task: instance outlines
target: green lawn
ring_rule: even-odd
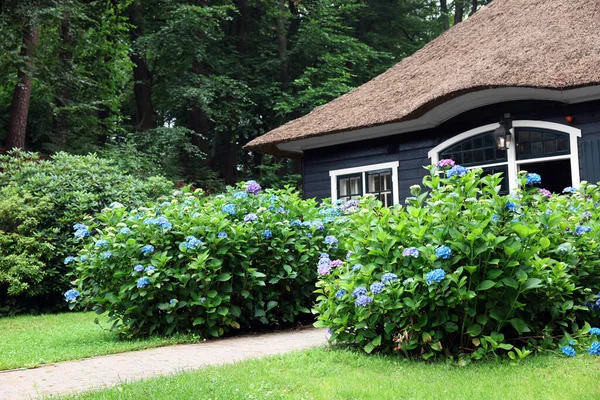
[[[0,370],[19,368],[31,368],[41,364],[88,357],[161,346],[189,341],[191,338],[181,337],[168,339],[162,338],[152,338],[144,340],[128,341],[120,341],[112,334],[94,323],[94,319],[99,316],[91,312],[86,313],[69,313],[35,316],[24,316],[0,318]]]
[[[371,356],[343,350],[314,349],[305,352],[219,367],[211,367],[194,372],[125,384],[109,389],[70,398],[75,399],[256,399],[280,398],[285,399],[321,399],[325,400],[346,399],[517,399],[583,399],[588,400],[600,398],[600,357],[582,355],[572,359],[554,355],[546,355],[528,358],[518,365],[508,362],[479,362],[462,368],[449,366],[444,363],[428,363],[404,360],[399,358]]]

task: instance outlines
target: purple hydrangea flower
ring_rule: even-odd
[[[430,284],[434,282],[440,282],[444,279],[446,274],[444,270],[440,268],[439,268],[429,272],[426,276],[426,280],[427,284]]]
[[[246,182],[246,193],[252,194],[256,195],[256,194],[260,193],[261,189],[262,189],[260,185],[257,183],[253,181],[250,181]]]
[[[436,248],[435,253],[436,257],[442,259],[449,259],[452,255],[452,250],[448,247],[443,245]]]
[[[332,268],[336,268],[342,265],[343,263],[343,261],[338,259],[331,261],[331,266]]]
[[[367,289],[366,288],[361,286],[361,287],[356,288],[352,293],[354,297],[358,297],[367,293]]]
[[[549,190],[545,189],[540,189],[539,192],[542,196],[544,196],[548,198],[550,198],[552,197],[552,193]]]
[[[374,294],[378,294],[382,292],[385,288],[385,284],[381,282],[374,282],[370,287],[370,291]]]
[[[331,272],[331,267],[330,263],[326,263],[322,264],[319,264],[317,271],[320,276],[329,275]]]
[[[135,272],[139,273],[144,271],[144,269],[143,265],[138,265],[134,266],[134,272]]]
[[[356,306],[363,307],[369,305],[373,301],[371,297],[365,295],[361,295],[356,298],[355,303]]]
[[[247,222],[245,223],[256,221],[258,219],[257,215],[253,213],[248,213],[244,218],[244,222]]]
[[[408,247],[410,248],[406,248],[403,252],[403,256],[405,257],[409,257],[418,258],[420,254],[419,250],[415,247]]]
[[[592,216],[591,212],[587,211],[585,211],[582,213],[582,217],[586,219],[592,218],[590,217]]]
[[[454,167],[455,165],[455,161],[451,159],[441,159],[443,160],[439,160],[435,165],[436,168],[450,167]]]

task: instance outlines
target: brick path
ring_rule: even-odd
[[[52,395],[63,395],[115,385],[124,381],[135,380],[200,368],[204,366],[231,363],[251,358],[279,354],[327,344],[325,330],[310,328],[287,331],[214,340],[197,344],[179,345],[91,358],[77,361],[62,362],[28,370],[16,370],[0,372],[0,399],[5,400],[37,398]]]

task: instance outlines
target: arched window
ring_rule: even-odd
[[[513,122],[513,144],[506,150],[499,150],[495,144],[493,132],[500,124],[492,124],[476,128],[458,135],[442,143],[431,150],[428,154],[433,163],[445,158],[451,158],[459,164],[468,168],[481,167],[485,173],[495,173],[502,172],[504,176],[502,187],[502,192],[506,193],[517,187],[516,176],[520,170],[538,173],[542,176],[542,186],[554,192],[560,192],[565,186],[578,186],[580,181],[579,170],[577,138],[581,136],[581,130],[565,125],[542,121],[518,120]]]

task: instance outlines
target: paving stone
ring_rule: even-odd
[[[90,358],[81,360],[56,363],[33,369],[23,370],[0,371],[0,400],[16,400],[40,398],[52,395],[66,395],[89,390],[105,388],[124,382],[197,369],[204,366],[226,364],[248,359],[302,350],[312,347],[326,345],[326,333],[323,329],[306,328],[298,330],[292,330],[220,339],[194,344],[178,345]]]

